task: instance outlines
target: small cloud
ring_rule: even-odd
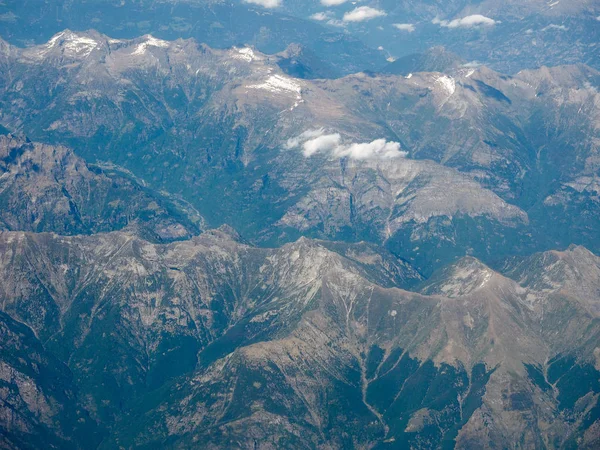
[[[324,21],[329,19],[333,15],[328,11],[324,12],[319,12],[314,14],[310,16],[310,19],[318,21]]]
[[[298,136],[290,139],[286,142],[285,147],[287,149],[292,149],[298,147],[301,143],[313,138],[321,136],[325,133],[323,129],[319,129],[317,130],[308,130],[304,132]]]
[[[401,31],[405,31],[409,33],[411,33],[415,31],[415,27],[413,24],[405,23],[397,23],[392,25],[397,29]]]
[[[499,23],[493,19],[479,14],[474,14],[459,19],[455,19],[451,21],[441,20],[437,17],[432,20],[432,24],[437,24],[443,27],[454,29],[455,28],[471,28],[488,26],[492,26]]]
[[[304,156],[309,157],[319,152],[333,152],[340,147],[341,136],[338,132],[334,134],[328,134],[313,138],[303,143],[302,147]]]
[[[555,30],[564,31],[568,31],[568,27],[567,27],[563,25],[551,24],[542,29],[542,31],[546,31],[554,29]]]
[[[344,14],[343,19],[344,22],[360,22],[370,20],[379,17],[385,16],[388,14],[384,11],[366,6],[356,7],[355,9]]]
[[[282,0],[243,0],[245,3],[254,4],[261,6],[265,8],[275,8],[281,6]]]
[[[379,46],[378,49],[379,51],[383,51],[384,49],[384,47],[383,46]]]
[[[327,24],[333,26],[340,27],[344,27],[345,25],[346,24],[342,21],[337,19],[332,19],[328,21],[327,20]]]
[[[325,134],[324,129],[319,130],[310,130],[303,133],[298,137],[288,140],[285,147],[289,149],[296,148],[301,146],[305,157],[310,157],[318,153],[326,153],[335,158],[341,158],[346,157],[357,160],[378,159],[388,159],[405,157],[408,153],[400,150],[400,143],[389,141],[385,139],[377,139],[373,141],[364,143],[343,143],[340,133]]]
[[[321,4],[325,6],[338,6],[343,4],[347,2],[349,0],[321,0]]]
[[[349,157],[353,159],[363,160],[366,159],[389,159],[401,157],[405,157],[407,152],[400,151],[400,144],[397,142],[388,141],[384,139],[378,139],[368,143],[354,143],[347,147],[336,149],[336,157]]]

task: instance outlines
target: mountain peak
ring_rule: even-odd
[[[136,46],[132,54],[133,55],[141,55],[145,54],[148,49],[153,47],[156,48],[168,48],[171,44],[167,41],[156,38],[150,34],[145,34],[141,39],[135,40],[139,42]]]
[[[66,53],[79,56],[87,56],[100,45],[99,40],[92,37],[90,33],[86,33],[74,32],[68,29],[55,35],[45,44],[46,48],[51,49],[58,47],[63,48]]]
[[[311,50],[300,44],[292,43],[283,51],[275,55],[279,67],[287,74],[299,78],[307,79],[326,78],[335,78],[341,76],[339,72],[325,60],[321,59]]]
[[[423,293],[429,295],[441,295],[452,298],[465,296],[487,285],[496,273],[491,269],[476,258],[467,256],[460,259],[453,264],[443,269],[431,277],[420,290]]]
[[[570,245],[567,249],[562,251],[554,250],[538,253],[528,257],[511,259],[504,265],[503,272],[524,287],[540,293],[556,293],[563,292],[568,293],[571,298],[576,299],[593,314],[600,314],[600,304],[597,299],[600,298],[600,258],[581,245]]]
[[[118,42],[94,30],[86,31],[73,31],[69,29],[65,29],[51,37],[45,44],[30,47],[23,50],[23,55],[33,59],[44,59],[48,57],[53,57],[57,58],[65,57],[69,59],[86,59],[94,52],[104,48],[105,49],[112,43]]]

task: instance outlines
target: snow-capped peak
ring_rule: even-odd
[[[234,59],[238,59],[243,60],[248,62],[252,62],[255,58],[256,56],[252,48],[248,47],[243,47],[245,48],[234,48],[232,51],[232,56]]]
[[[136,49],[133,51],[132,55],[143,55],[146,51],[148,47],[154,47],[165,48],[169,47],[169,42],[155,38],[151,35],[144,35],[144,41],[137,45]]]
[[[45,46],[47,50],[53,49],[58,45],[62,45],[63,49],[70,54],[80,56],[88,56],[99,45],[97,41],[85,35],[80,35],[69,30],[66,30],[52,37]]]

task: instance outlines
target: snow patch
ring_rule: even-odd
[[[244,48],[234,48],[232,51],[232,58],[246,61],[247,62],[252,62],[256,57],[254,52],[252,48],[246,47]]]
[[[254,89],[260,89],[269,91],[273,93],[289,93],[296,94],[296,98],[301,101],[301,92],[302,90],[301,85],[292,79],[279,75],[270,75],[264,83],[249,86],[249,88]]]
[[[82,56],[87,57],[94,49],[98,47],[98,42],[91,38],[85,36],[81,36],[69,31],[64,31],[51,38],[45,46],[49,50],[61,44],[65,51],[73,55]]]
[[[163,40],[157,39],[150,35],[145,35],[145,41],[137,45],[137,46],[132,55],[143,55],[146,51],[148,47],[154,47],[165,48],[169,47],[169,43]]]
[[[451,77],[446,75],[441,75],[443,76],[438,77],[435,82],[435,85],[439,85],[450,97],[455,92],[456,86],[455,80]]]

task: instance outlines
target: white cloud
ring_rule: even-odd
[[[397,23],[392,25],[400,31],[405,31],[411,33],[415,31],[415,27],[413,24],[405,23]]]
[[[545,31],[553,29],[561,31],[568,31],[568,27],[564,26],[565,25],[550,24],[542,29],[542,31]]]
[[[331,13],[328,11],[324,12],[321,12],[315,13],[310,16],[310,19],[318,21],[324,21],[330,18],[331,17]]]
[[[400,151],[400,144],[397,142],[389,142],[384,139],[378,139],[368,143],[354,143],[347,147],[340,148],[336,149],[335,156],[339,157],[343,157],[347,156],[353,159],[389,159],[399,157],[405,157],[408,153]]]
[[[400,143],[389,141],[385,139],[377,139],[371,142],[361,143],[343,143],[340,133],[325,134],[324,130],[310,130],[303,133],[299,136],[288,140],[285,147],[289,149],[297,148],[301,146],[305,157],[310,157],[317,153],[328,153],[331,157],[340,158],[346,157],[357,160],[376,159],[390,159],[395,158],[404,157],[408,154],[400,149]]]
[[[303,152],[306,157],[309,157],[313,155],[318,152],[335,152],[336,149],[340,147],[341,135],[337,133],[333,134],[328,134],[313,138],[303,143]]]
[[[370,20],[379,17],[385,16],[388,14],[384,11],[366,6],[356,7],[355,9],[344,14],[343,21],[348,22],[360,22]]]
[[[302,143],[308,140],[313,138],[318,137],[324,134],[323,128],[318,130],[308,130],[296,137],[288,140],[284,146],[288,149],[292,149],[298,147]]]
[[[321,0],[321,4],[325,6],[337,6],[345,3],[349,0]]]
[[[265,7],[266,8],[275,8],[280,6],[282,2],[282,0],[243,0],[245,3],[254,4]]]
[[[431,21],[434,24],[438,24],[442,27],[451,28],[451,29],[458,28],[470,28],[486,26],[492,26],[499,23],[493,19],[479,14],[474,14],[459,19],[455,19],[451,21],[441,20],[437,17]]]

